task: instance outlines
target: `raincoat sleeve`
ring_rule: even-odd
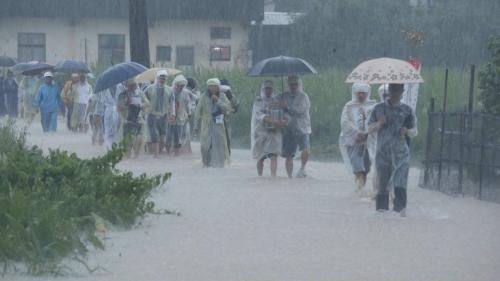
[[[230,103],[228,99],[224,93],[220,93],[220,96],[217,102],[217,105],[220,110],[225,114],[228,114],[232,109],[231,103]]]
[[[200,98],[195,110],[194,128],[192,128],[196,131],[200,129],[199,128],[201,124],[201,119],[204,112],[203,103],[203,98]]]
[[[253,107],[253,115],[256,121],[259,122],[264,122],[264,118],[266,117],[265,110],[263,107],[260,99],[257,99],[254,104]]]
[[[345,144],[349,145],[353,145],[356,141],[357,136],[360,131],[352,119],[351,117],[350,119],[349,112],[350,107],[351,106],[347,105],[346,106],[345,105],[341,114],[341,123],[340,121],[342,137],[345,142]]]
[[[295,102],[293,105],[289,105],[289,107],[285,109],[286,112],[293,117],[301,117],[306,115],[309,110],[310,106],[310,101],[307,95],[305,93],[304,96],[299,102]]]
[[[143,110],[144,112],[148,112],[150,105],[150,103],[145,94],[146,93],[141,92],[140,97],[141,95],[141,101],[143,106]]]

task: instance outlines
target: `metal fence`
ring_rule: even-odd
[[[437,190],[452,195],[463,195],[472,196],[484,200],[500,203],[500,118],[482,113],[458,112],[432,112],[428,112],[429,124],[427,133],[425,157],[423,161],[423,168],[420,175],[420,186],[427,189]]]

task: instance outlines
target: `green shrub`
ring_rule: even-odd
[[[99,249],[104,249],[104,245],[95,230],[103,231],[106,224],[127,228],[133,226],[139,218],[154,210],[154,203],[148,199],[153,189],[161,185],[170,177],[169,173],[152,177],[143,174],[135,178],[131,172],[122,172],[116,169],[116,165],[122,158],[126,150],[126,144],[122,143],[104,156],[86,160],[80,159],[76,154],[58,150],[51,150],[46,154],[38,147],[27,147],[24,133],[18,133],[12,124],[0,125],[0,260],[3,264],[4,273],[18,264],[25,264],[27,274],[60,274],[68,269],[61,265],[65,258],[72,258],[86,265],[84,261],[90,244]]]

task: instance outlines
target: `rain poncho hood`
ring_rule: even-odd
[[[174,86],[178,84],[180,84],[187,85],[188,81],[187,80],[184,76],[185,75],[180,74],[176,76],[173,81],[172,86]]]
[[[220,86],[221,84],[220,80],[217,78],[210,78],[212,79],[208,79],[206,83],[207,83],[207,86]]]

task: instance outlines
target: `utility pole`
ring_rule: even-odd
[[[139,63],[147,67],[150,67],[149,41],[148,30],[147,13],[146,0],[129,0],[129,29],[130,51],[131,61]]]

